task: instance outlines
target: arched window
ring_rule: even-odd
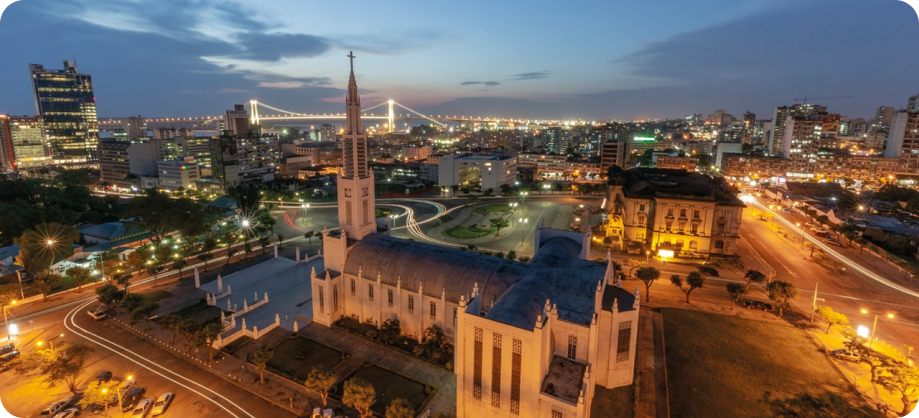
[[[715,249],[723,249],[724,247],[724,242],[721,240],[716,240],[714,246],[715,244]]]
[[[680,239],[677,239],[675,245],[677,250],[682,250],[682,249],[684,245],[684,240]]]
[[[697,241],[693,240],[692,239],[689,243],[689,249],[695,251],[697,248]]]

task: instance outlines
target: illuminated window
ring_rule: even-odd
[[[394,296],[393,292],[390,288],[389,290],[388,288],[387,293],[388,306],[393,306]]]
[[[572,334],[568,338],[568,344],[567,357],[570,359],[576,359],[577,353],[577,336]]]
[[[410,313],[413,313],[414,309],[414,298],[413,296],[409,296],[408,299],[408,309]]]

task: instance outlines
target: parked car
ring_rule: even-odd
[[[8,362],[20,356],[20,352],[15,350],[13,351],[8,353],[1,356],[0,357],[0,365],[6,364]]]
[[[44,409],[40,412],[40,416],[47,416],[51,417],[62,411],[70,405],[72,401],[72,398],[67,398],[55,402],[50,404]]]
[[[102,382],[108,382],[113,376],[112,372],[108,371],[101,371],[94,379],[95,381]]]
[[[154,401],[150,398],[146,398],[138,402],[130,418],[145,418],[149,412]]]
[[[824,240],[824,242],[837,246],[842,246],[841,242],[833,238],[828,238]]]
[[[13,343],[11,343],[0,347],[0,355],[9,353],[13,351],[15,351],[15,347]]]
[[[836,357],[842,360],[846,361],[855,362],[859,362],[860,358],[857,352],[854,352],[844,349],[833,350],[832,354]]]
[[[150,414],[154,416],[162,414],[167,410],[175,396],[173,393],[169,392],[163,394],[157,399],[152,408]]]
[[[127,379],[123,381],[122,381],[119,387],[118,394],[122,395],[126,393],[131,389],[133,388],[135,384],[135,380],[133,379]]]
[[[146,392],[145,388],[141,387],[135,387],[125,394],[121,401],[122,411],[125,412],[132,411],[141,401]]]
[[[79,409],[74,407],[75,408],[70,408],[63,410],[65,411],[60,412],[53,416],[53,418],[73,418],[80,413]]]

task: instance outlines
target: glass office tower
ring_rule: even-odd
[[[42,64],[29,64],[37,112],[42,119],[52,154],[53,164],[74,167],[93,166],[99,164],[97,155],[99,131],[91,74],[80,74],[74,62],[64,61],[64,68],[60,70],[45,69]]]

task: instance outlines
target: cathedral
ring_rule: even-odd
[[[360,103],[351,56],[351,70],[346,100],[347,121],[342,139],[343,165],[338,181],[339,229],[323,231],[323,254],[326,271],[311,275],[314,322],[327,326],[344,316],[380,326],[386,319],[399,319],[403,334],[420,340],[426,328],[437,325],[454,344],[457,417],[516,417],[589,418],[595,385],[613,388],[632,384],[635,365],[639,302],[638,289],[631,293],[616,282],[613,262],[589,262],[590,233],[550,229],[541,224],[535,230],[534,257],[527,263],[376,234],[374,179],[368,164],[367,139],[361,122]]]

